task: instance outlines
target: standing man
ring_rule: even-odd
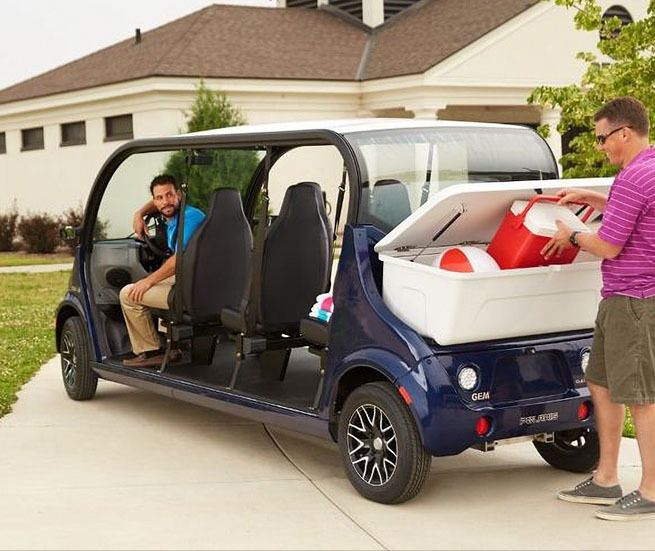
[[[155,367],[161,365],[164,355],[150,312],[150,308],[168,309],[168,295],[175,281],[176,254],[172,254],[158,269],[139,281],[125,286],[120,293],[120,300],[135,358],[123,360],[123,365],[130,367]],[[151,200],[135,213],[133,225],[137,236],[143,238],[146,230],[143,217],[148,214],[160,213],[166,218],[167,243],[170,250],[176,253],[177,241],[177,233],[181,195],[177,181],[171,175],[161,175],[154,178],[150,184]],[[183,251],[191,236],[203,221],[205,217],[204,213],[197,208],[187,205],[185,209],[184,220]]]
[[[577,233],[558,221],[558,231],[541,252],[547,258],[571,246],[579,247],[603,259],[601,266],[603,285],[586,379],[592,396],[600,445],[600,460],[594,475],[571,490],[562,491],[557,495],[560,499],[573,502],[611,505],[596,512],[596,517],[609,520],[655,519],[655,150],[649,146],[649,121],[647,112],[642,103],[632,97],[620,97],[605,104],[594,116],[597,147],[605,153],[611,163],[622,167],[609,190],[609,196],[583,189],[565,189],[560,192],[561,204],[582,200],[603,213],[602,223],[598,233]],[[618,478],[618,457],[624,421],[625,405],[629,406],[634,418],[642,465],[642,478],[638,489],[624,496]]]

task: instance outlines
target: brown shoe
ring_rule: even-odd
[[[123,360],[122,364],[127,367],[132,367],[136,368],[141,367],[159,367],[163,360],[164,354],[159,351],[152,351],[152,353],[145,352],[138,355],[133,358]]]

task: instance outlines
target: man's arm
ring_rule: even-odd
[[[154,204],[153,200],[150,200],[135,212],[133,219],[133,229],[135,233],[140,239],[144,239],[146,231],[144,220],[144,216],[157,213],[157,209]]]
[[[576,238],[579,248],[603,259],[612,259],[617,257],[623,248],[622,245],[615,245],[603,240],[595,233],[577,233]],[[553,256],[560,256],[565,249],[573,246],[570,241],[572,230],[565,224],[558,220],[557,223],[558,230],[553,237],[541,251],[545,259],[549,259]]]
[[[153,286],[165,279],[174,275],[175,273],[176,256],[174,254],[164,262],[161,267],[144,278],[136,282],[133,286],[128,296],[133,300],[137,302],[141,301],[145,292],[146,292]]]
[[[604,211],[608,200],[607,195],[596,191],[576,188],[571,188],[567,189],[562,189],[557,195],[561,198],[558,203],[564,205],[573,202],[580,202],[588,204],[595,210],[602,212]]]

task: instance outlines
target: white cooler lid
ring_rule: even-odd
[[[573,230],[581,232],[590,232],[590,230],[580,218],[568,207],[550,202],[537,202],[528,211],[525,217],[524,224],[527,229],[534,235],[552,237],[557,231],[557,226],[556,221],[560,220]],[[527,205],[528,201],[515,201],[512,205],[511,210],[514,215],[519,215]]]
[[[607,192],[614,178],[584,178],[572,180],[534,180],[511,182],[490,182],[459,184],[450,186],[436,193],[423,205],[404,220],[375,245],[375,251],[380,252],[402,248],[413,248],[429,246],[448,246],[471,242],[489,242],[500,225],[501,221],[514,202],[518,200],[528,201],[536,194],[535,189],[540,189],[545,195],[554,195],[564,187],[584,188]]]

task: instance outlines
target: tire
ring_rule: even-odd
[[[554,467],[559,469],[577,473],[584,473],[592,471],[598,465],[600,450],[598,436],[595,430],[588,428],[582,428],[554,433],[554,443],[548,443],[533,441],[534,445],[538,452],[545,461]]]
[[[90,354],[89,345],[84,325],[79,317],[73,316],[66,320],[62,329],[59,344],[63,383],[69,397],[75,400],[87,400],[93,398],[96,392],[98,378],[90,366]]]
[[[404,502],[416,496],[426,481],[430,468],[431,456],[423,447],[413,416],[392,384],[385,382],[375,382],[362,385],[353,391],[346,400],[340,414],[338,436],[340,452],[348,478],[357,491],[366,498],[381,503],[390,504]]]

